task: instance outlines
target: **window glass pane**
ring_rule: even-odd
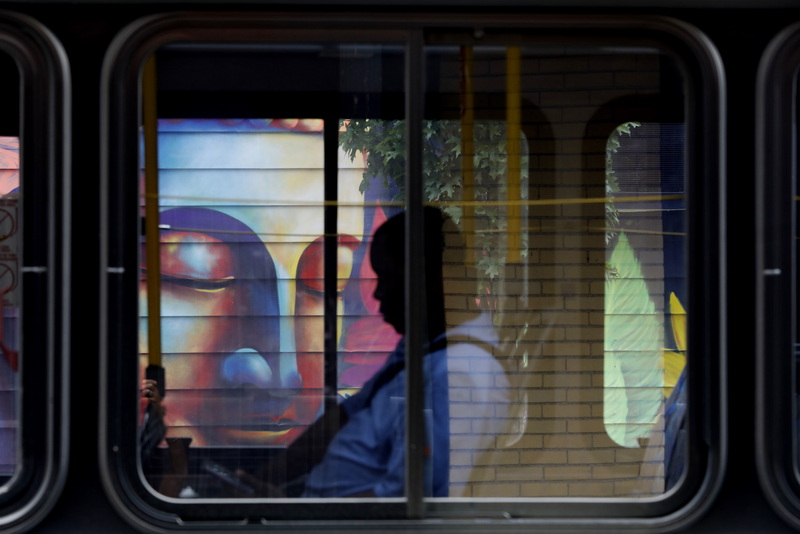
[[[203,55],[190,47],[164,51],[157,56],[159,110],[175,110],[176,116],[161,116],[157,122],[158,173],[151,178],[143,164],[141,213],[147,228],[148,201],[157,200],[158,234],[145,232],[142,239],[139,331],[142,402],[138,448],[146,480],[157,492],[170,497],[339,496],[362,492],[359,474],[351,462],[327,462],[319,469],[338,473],[315,486],[305,480],[321,458],[293,452],[306,445],[319,451],[348,420],[338,406],[357,393],[387,358],[400,336],[381,320],[374,292],[376,276],[368,260],[368,236],[385,218],[393,198],[391,191],[365,189],[362,147],[348,146],[338,132],[351,122],[404,112],[391,95],[402,92],[402,49],[369,45],[267,45]],[[224,68],[242,67],[238,80],[252,72],[251,94],[239,94],[250,110],[295,114],[276,118],[237,117],[222,98],[213,119],[187,113],[190,92],[174,69],[194,74],[221,66],[220,57],[237,57]],[[212,79],[204,90],[217,91],[227,82]],[[143,153],[147,158],[148,128],[143,131]],[[392,488],[392,496],[403,496],[403,483]],[[260,78],[264,71],[282,72],[280,77]],[[150,274],[156,267],[161,273],[155,281]]]
[[[65,131],[69,105],[64,95],[68,76],[65,53],[56,39],[37,21],[6,12],[0,15],[0,70],[3,74],[0,99],[4,104],[0,109],[0,525],[0,529],[13,531],[31,529],[51,510],[59,496],[65,479],[66,453],[66,386],[69,363],[67,325],[69,321],[68,302],[69,240],[62,232],[68,227],[65,189],[69,189],[69,173],[64,150],[68,143]]]
[[[684,81],[673,59],[655,48],[461,44],[464,36],[437,35],[424,47],[425,80],[421,131],[409,132],[405,108],[404,47],[353,44],[170,44],[155,54],[155,68],[144,76],[140,218],[138,463],[152,493],[179,510],[194,498],[404,497],[423,493],[427,512],[458,509],[464,499],[660,498],[683,476],[688,454],[686,428],[687,280]],[[411,247],[420,246],[421,258],[405,258],[407,233],[422,208],[422,230],[411,232]],[[405,339],[422,339],[421,377],[407,370],[418,348],[405,346]],[[407,450],[419,450],[421,476],[406,476]],[[412,187],[421,186],[423,206],[406,204]],[[421,410],[406,384],[420,378]],[[420,160],[421,183],[415,181],[414,161]],[[407,154],[418,136],[421,154]],[[415,449],[416,428],[422,428],[422,443]],[[314,509],[325,517],[331,502]],[[410,294],[409,278],[423,294]]]
[[[19,248],[20,199],[19,177],[20,173],[19,150],[19,141],[17,137],[0,136],[0,283],[2,318],[0,329],[0,351],[3,357],[0,361],[0,480],[5,480],[14,473],[17,466],[19,370],[19,345],[20,291],[18,285],[18,277],[20,261]]]
[[[464,256],[446,255],[443,265],[443,305],[449,349],[429,352],[430,367],[443,358],[448,364],[427,377],[427,402],[433,415],[425,450],[432,449],[430,495],[480,497],[641,497],[661,495],[682,471],[686,445],[681,441],[683,389],[676,386],[685,352],[685,256],[684,252],[682,82],[672,61],[654,49],[616,50],[534,47],[436,47],[428,48],[424,178],[426,201],[447,213],[463,238]],[[446,375],[449,384],[446,394],[440,388]],[[450,418],[445,432],[439,420]]]

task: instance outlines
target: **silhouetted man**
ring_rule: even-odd
[[[423,367],[425,436],[424,458],[425,494],[431,496],[448,496],[449,489],[451,437],[450,428],[451,390],[458,389],[467,400],[459,406],[473,415],[478,427],[474,433],[460,437],[462,448],[479,449],[492,440],[497,430],[488,422],[497,420],[495,406],[508,404],[508,389],[503,371],[491,353],[498,340],[488,318],[480,315],[445,332],[444,286],[442,273],[445,244],[458,254],[447,254],[448,261],[463,262],[463,245],[456,225],[438,209],[427,207],[424,211],[425,340]],[[405,342],[404,337],[382,367],[357,394],[343,401],[338,412],[325,414],[304,434],[254,478],[241,474],[245,480],[264,489],[263,480],[268,483],[264,496],[278,496],[275,487],[307,472],[301,497],[402,496],[405,490]],[[369,258],[379,279],[374,295],[380,303],[380,313],[401,334],[405,334],[405,213],[391,218],[375,232]],[[479,373],[472,372],[471,365],[483,370]],[[467,310],[456,310],[465,316]]]

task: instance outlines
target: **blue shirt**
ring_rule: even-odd
[[[405,360],[405,343],[401,340],[382,368],[367,382],[359,393],[344,401],[342,406],[349,420],[331,442],[322,461],[312,471],[306,483],[304,497],[339,497],[370,491],[379,497],[399,497],[404,495],[405,483],[405,372],[403,368],[387,381],[380,376]],[[424,416],[426,432],[424,456],[425,482],[425,495],[439,497],[448,495],[450,456],[448,354],[454,347],[426,354],[423,361],[424,385],[425,389]],[[492,375],[462,372],[455,375],[470,377],[473,387],[488,388],[494,384]],[[470,344],[461,344],[482,360],[487,360],[498,369],[500,364],[485,350]],[[457,333],[457,329],[447,335]]]

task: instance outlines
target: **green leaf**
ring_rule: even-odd
[[[616,277],[606,276],[605,315],[604,400],[604,422],[607,433],[617,443],[625,447],[639,447],[638,439],[648,436],[660,413],[663,400],[664,371],[661,356],[663,344],[663,316],[656,311],[643,276],[640,264],[636,258],[625,233],[621,233],[609,260],[616,270]]]

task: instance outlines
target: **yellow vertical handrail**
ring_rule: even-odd
[[[507,131],[507,174],[508,208],[507,212],[508,222],[508,245],[507,262],[519,262],[521,257],[521,212],[520,208],[521,192],[521,160],[520,147],[521,125],[521,48],[512,46],[507,48],[506,57],[506,109]]]
[[[474,214],[473,200],[475,200],[474,185],[474,101],[473,74],[473,47],[464,45],[461,49],[462,61],[462,99],[461,122],[462,184],[462,199],[468,202],[463,206],[462,217],[462,228],[466,243],[469,258],[473,257],[475,249]]]
[[[145,214],[146,265],[147,271],[146,284],[147,288],[148,332],[148,362],[150,366],[162,366],[161,330],[160,257],[160,241],[158,196],[159,190],[157,104],[156,100],[157,86],[155,56],[151,56],[145,63],[142,80],[142,103],[144,134]]]

